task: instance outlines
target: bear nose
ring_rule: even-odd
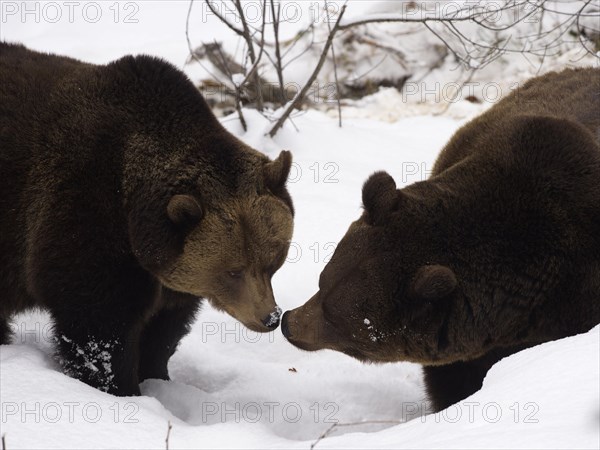
[[[275,329],[279,326],[280,319],[282,312],[281,307],[277,306],[274,311],[271,312],[266,318],[262,319],[262,324],[271,329]]]
[[[283,335],[288,339],[291,335],[288,325],[289,311],[288,311],[284,313],[284,314],[281,321],[281,328]]]

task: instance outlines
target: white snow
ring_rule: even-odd
[[[206,305],[168,366],[173,381],[148,380],[142,384],[142,397],[118,398],[92,388],[62,373],[53,357],[51,325],[47,314],[36,311],[15,317],[13,345],[0,346],[0,434],[5,436],[7,449],[52,448],[163,448],[170,423],[169,448],[308,448],[327,430],[332,431],[315,448],[599,448],[600,411],[600,327],[578,336],[549,343],[510,356],[491,369],[480,392],[437,415],[423,415],[427,408],[420,366],[408,363],[366,365],[331,350],[307,354],[288,344],[279,330],[265,335],[249,331],[238,322]],[[351,221],[360,215],[361,184],[374,170],[388,170],[400,187],[427,178],[435,157],[449,137],[464,121],[488,107],[459,100],[448,109],[431,102],[409,101],[391,88],[344,106],[343,128],[338,128],[335,114],[312,111],[295,114],[293,127],[289,122],[273,140],[264,136],[273,124],[254,110],[245,110],[248,132],[243,132],[235,115],[221,119],[224,125],[241,139],[274,158],[283,148],[294,152],[289,188],[296,207],[295,231],[287,262],[273,278],[276,301],[285,310],[301,305],[317,290],[317,278]],[[138,2],[137,23],[113,22],[109,2],[100,4],[104,18],[97,23],[62,18],[60,24],[3,16],[0,39],[18,40],[35,49],[56,52],[102,64],[125,54],[142,52],[163,56],[182,68],[187,55],[184,24],[189,2]],[[198,20],[192,36],[195,42],[229,38],[230,32]],[[196,65],[184,66],[192,80],[205,75]],[[98,363],[109,363],[98,347]],[[369,423],[329,429],[335,424]],[[121,19],[128,12],[120,2]],[[374,325],[366,317],[364,323],[370,330]]]
[[[269,318],[267,322],[265,324],[266,326],[270,326],[275,324],[278,323],[283,312],[281,308],[278,305],[275,310],[269,314]]]
[[[232,80],[235,85],[238,86],[242,85],[244,82],[246,77],[242,74],[241,73],[237,73],[232,75]]]

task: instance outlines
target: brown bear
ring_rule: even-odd
[[[600,323],[600,69],[582,69],[551,73],[530,81],[458,131],[440,154],[430,178],[398,190],[392,177],[382,171],[371,176],[363,187],[364,214],[351,225],[319,279],[319,290],[305,305],[284,314],[281,330],[291,343],[304,350],[332,349],[369,362],[413,361],[424,365],[425,385],[434,410],[439,411],[479,390],[487,370],[501,358],[526,347],[584,332]]]
[[[221,126],[190,79],[172,65],[150,56],[127,56],[107,65],[93,65],[64,57],[33,52],[20,45],[0,43],[0,317],[0,343],[9,343],[9,317],[32,306],[46,308],[53,320],[59,358],[67,373],[95,387],[120,395],[139,395],[139,382],[148,378],[168,379],[167,362],[186,333],[204,297],[257,332],[271,331],[278,326],[280,311],[273,298],[271,278],[286,258],[293,227],[293,206],[285,185],[291,162],[290,152],[282,152],[274,162],[236,139]]]

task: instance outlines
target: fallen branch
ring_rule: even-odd
[[[349,423],[335,423],[333,424],[317,438],[317,440],[312,443],[309,450],[313,450],[320,441],[326,438],[338,428],[343,427],[357,426],[361,425],[370,424],[387,424],[396,425],[404,423],[403,421],[395,420],[371,420],[373,421],[368,421]]]
[[[165,441],[166,446],[166,450],[169,450],[169,442],[170,434],[172,427],[171,423],[172,422],[168,421],[168,426],[167,433]]]

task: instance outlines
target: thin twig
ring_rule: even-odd
[[[326,438],[337,428],[343,427],[356,426],[368,424],[385,424],[398,425],[404,423],[403,421],[395,420],[371,420],[373,421],[368,421],[349,423],[334,423],[317,438],[317,440],[312,443],[309,450],[313,450],[320,441]]]
[[[243,31],[237,28],[232,24],[222,15],[216,10],[212,4],[212,0],[205,0],[205,2],[212,13],[223,23],[235,33],[239,35],[240,36],[244,37],[244,35]],[[224,2],[220,3],[224,5]]]
[[[315,43],[315,36],[314,27],[312,26],[310,27],[311,35],[311,40],[301,52],[288,60],[283,66],[284,70],[293,62],[301,57],[305,54],[310,50],[311,50]],[[298,40],[294,42],[290,48],[285,52],[282,58],[286,59],[285,58],[289,52],[296,44],[300,39],[299,37]]]
[[[308,32],[311,32],[311,38],[310,47],[314,42],[314,29],[315,27],[313,22],[308,27],[298,33],[292,38],[286,41],[282,42],[283,45],[288,47],[283,54],[281,59],[285,59],[288,54],[289,54]],[[305,49],[302,53],[305,53]]]
[[[190,0],[190,4],[188,10],[186,21],[186,31],[185,31],[188,48],[189,53],[189,57],[193,60],[199,63],[202,68],[218,83],[221,83],[218,77],[214,74],[207,68],[203,64],[201,60],[196,56],[194,51],[192,47],[191,41],[189,35],[189,24],[194,0]]]
[[[479,9],[468,7],[456,10],[456,12],[443,17],[436,16],[412,17],[393,15],[389,15],[375,16],[370,18],[352,21],[340,25],[339,30],[344,30],[358,26],[374,23],[418,23],[441,22],[465,22],[472,21],[479,17],[485,17],[486,9]],[[508,4],[500,8],[494,9],[495,13],[513,9],[518,6],[530,4],[529,0],[525,0],[521,3],[517,4]],[[469,13],[462,16],[461,13]]]
[[[333,63],[334,75],[336,86],[336,97],[337,102],[338,114],[339,127],[342,128],[342,119],[341,96],[340,87],[338,77],[336,56],[335,53],[335,46],[331,44],[332,59]],[[327,18],[327,23],[330,34],[332,30],[331,27],[329,10],[329,6],[326,0],[325,1],[325,7]]]
[[[242,36],[246,42],[249,57],[252,64],[253,65],[257,63],[257,58],[254,46],[254,41],[249,29],[249,26],[242,7],[241,0],[234,0],[234,4],[240,17],[242,25]],[[256,105],[258,110],[262,112],[264,108],[262,96],[262,88],[260,79],[257,74],[253,78],[257,97]],[[262,37],[261,48],[264,48],[264,36],[266,20],[266,0],[263,0],[263,12],[262,31],[261,33]]]
[[[463,67],[469,69],[469,81],[474,72],[481,69],[507,53],[520,54],[535,66],[541,65],[546,58],[560,54],[570,45],[578,43],[585,53],[598,57],[584,33],[580,21],[582,17],[598,17],[597,13],[585,10],[596,0],[579,1],[577,12],[565,12],[550,6],[554,3],[544,0],[509,0],[491,11],[485,6],[468,6],[448,13],[440,11],[433,16],[426,10],[421,17],[416,15],[388,14],[348,20],[343,19],[347,1],[342,7],[333,28],[327,0],[325,2],[329,33],[323,43],[315,42],[314,23],[293,38],[283,43],[280,39],[281,7],[274,0],[263,0],[263,17],[261,29],[250,25],[244,14],[241,0],[230,0],[231,7],[226,11],[237,12],[243,25],[239,28],[227,20],[209,0],[205,0],[212,13],[243,39],[247,53],[244,57],[243,71],[246,75],[243,83],[234,83],[236,90],[240,90],[248,83],[256,85],[257,109],[262,110],[264,102],[259,62],[265,54],[275,69],[279,84],[280,98],[283,114],[277,118],[269,118],[275,123],[268,135],[273,137],[283,125],[308,98],[331,50],[337,94],[339,123],[342,124],[340,82],[334,40],[340,32],[372,23],[411,23],[435,36]],[[292,62],[317,46],[323,45],[317,64],[308,80],[290,102],[285,101],[288,95],[284,83],[284,71]],[[406,58],[398,50],[358,37],[357,42],[372,45],[389,53],[396,53],[401,64]],[[531,21],[538,13],[542,17],[535,33],[524,31],[517,25]],[[291,52],[300,41],[306,42],[305,36],[310,30],[312,34],[308,46],[298,55],[292,57]],[[274,44],[265,44],[265,25],[272,25],[275,38]],[[193,0],[191,1],[186,24],[186,36],[192,57],[200,62],[192,50],[189,38],[189,20]],[[476,34],[467,33],[462,24],[476,24]],[[566,35],[575,26],[577,31],[576,39],[570,41]],[[273,18],[272,22],[266,22],[267,1]],[[274,58],[263,48],[267,45],[274,48]],[[497,21],[498,13],[508,12],[501,21]],[[236,106],[242,122],[241,103]],[[511,29],[511,34],[500,34]],[[246,71],[248,59],[251,67]],[[550,14],[550,19],[546,25],[545,20]],[[537,61],[529,59],[537,56]]]
[[[433,116],[437,116],[445,114],[452,104],[458,97],[462,92],[463,88],[469,83],[470,83],[475,73],[475,69],[469,69],[469,74],[465,80],[461,83],[452,99],[447,100],[445,104],[441,110],[432,114]]]
[[[492,13],[497,14],[506,11],[522,11],[508,24],[497,26],[489,21],[490,12],[484,8],[473,8],[469,7],[458,10],[452,14],[418,17],[412,16],[386,15],[376,16],[344,23],[339,26],[339,31],[373,23],[420,23],[439,39],[453,54],[462,63],[469,66],[477,53],[484,52],[486,57],[480,59],[478,68],[484,67],[505,53],[528,54],[543,58],[550,56],[548,51],[566,43],[563,37],[573,25],[578,26],[581,17],[598,17],[598,14],[583,12],[593,0],[586,0],[577,12],[567,12],[549,8],[546,0],[534,2],[530,0],[506,2],[501,8],[495,8]],[[551,29],[542,31],[544,27],[542,21],[536,35],[516,37],[510,35],[499,48],[485,44],[485,39],[474,39],[467,36],[457,28],[457,23],[472,22],[478,25],[481,29],[491,31],[496,33],[510,29],[541,12],[541,19],[547,11],[558,16],[565,16],[565,20],[559,20],[558,24]],[[462,46],[462,51],[457,51],[448,40],[432,27],[432,24],[442,24],[448,32],[457,38],[458,44]],[[533,39],[537,41],[553,33],[557,34],[552,41],[543,43],[538,46],[529,47],[531,41],[524,39]],[[579,34],[579,44],[591,55],[599,57],[592,49],[588,47]],[[517,44],[521,42],[521,49],[513,45],[509,47],[510,40]],[[561,53],[560,47],[553,55]],[[470,50],[467,45],[471,46]]]
[[[226,74],[229,78],[231,82],[234,87],[235,95],[235,107],[241,124],[245,133],[247,130],[247,123],[243,114],[242,107],[241,99],[242,93],[242,89],[248,77],[246,77],[242,83],[236,83],[234,79],[226,59],[224,55],[220,45],[216,45],[224,65],[227,72]]]
[[[274,137],[295,108],[300,105],[309,90],[320,72],[333,41],[335,35],[339,30],[340,22],[346,10],[347,4],[345,2],[341,9],[337,20],[330,33],[317,65],[305,85],[302,89],[289,104],[284,112],[269,133],[268,133],[270,137]]]
[[[168,425],[167,434],[165,440],[166,450],[169,450],[169,444],[170,434],[172,427],[171,423],[172,422],[168,421]]]
[[[279,36],[279,29],[281,14],[281,4],[277,2],[277,10],[275,10],[275,4],[274,0],[270,0],[271,9],[273,21],[273,27],[275,43],[275,53],[276,61],[274,65],[276,70],[279,84],[280,96],[280,105],[284,107],[286,100],[285,89],[283,73],[283,69]]]

